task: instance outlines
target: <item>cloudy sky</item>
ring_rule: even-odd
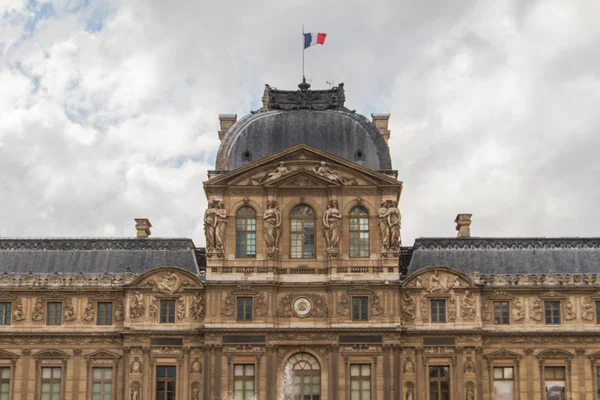
[[[265,82],[279,88],[294,88],[301,78],[301,28],[328,33],[326,45],[306,50],[306,73],[314,88],[328,88],[327,81],[345,82],[348,107],[366,115],[375,112],[391,112],[391,148],[393,164],[404,184],[401,206],[405,246],[422,236],[455,236],[453,219],[458,212],[473,212],[473,236],[600,236],[600,23],[600,1],[466,0],[377,1],[269,0],[242,1],[86,0],[0,0],[0,236],[135,236],[133,217],[147,217],[154,223],[153,236],[192,237],[197,245],[204,245],[201,220],[206,203],[201,185],[214,165],[218,144],[218,113],[236,113],[241,116],[258,107]]]

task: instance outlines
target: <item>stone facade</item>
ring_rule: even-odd
[[[600,367],[600,239],[479,239],[469,237],[470,213],[457,218],[459,237],[446,239],[418,239],[413,247],[402,247],[400,205],[402,186],[394,170],[372,170],[355,161],[307,144],[297,144],[232,170],[212,171],[204,185],[209,204],[203,218],[207,240],[206,249],[195,248],[189,239],[151,239],[149,221],[138,218],[138,238],[73,240],[0,239],[0,398],[12,400],[100,399],[135,400],[211,400],[238,396],[272,400],[290,398],[329,400],[335,399],[424,400],[443,399],[461,400],[506,399],[597,399]],[[319,96],[319,111],[311,111],[310,94],[303,93],[302,113],[335,112],[350,114],[337,90]],[[294,114],[294,92],[277,92],[267,87],[266,113],[277,103]],[[226,141],[231,131],[243,136],[235,116],[224,116],[219,137]],[[384,143],[389,139],[388,114],[376,118]],[[228,165],[228,156],[219,154],[221,165]]]

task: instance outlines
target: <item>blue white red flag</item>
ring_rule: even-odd
[[[304,33],[304,49],[305,49],[311,46],[319,44],[319,45],[323,45],[325,41],[326,35],[325,33]]]

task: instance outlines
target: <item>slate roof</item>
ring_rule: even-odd
[[[456,238],[420,238],[415,241],[412,258],[408,267],[408,274],[430,266],[447,266],[469,273],[478,270],[482,274],[494,274],[498,273],[511,274],[546,274],[550,272],[557,274],[582,273],[600,273],[600,238],[496,238],[458,237]]]
[[[185,269],[195,274],[199,273],[194,244],[191,239],[174,239],[152,238],[141,239],[133,238],[106,238],[50,239],[46,238],[32,239],[0,239],[0,273],[81,273],[85,274],[98,273],[125,273],[129,269],[133,274],[138,274],[159,266],[172,266]]]

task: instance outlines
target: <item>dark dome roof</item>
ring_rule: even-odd
[[[295,145],[303,143],[374,170],[391,170],[391,163],[389,149],[383,136],[373,123],[363,116],[347,109],[342,105],[345,99],[342,85],[327,91],[312,91],[301,84],[299,91],[279,91],[267,86],[263,100],[264,107],[258,112],[246,116],[235,123],[229,130],[223,139],[218,152],[216,170],[233,170],[246,164],[274,154]]]

